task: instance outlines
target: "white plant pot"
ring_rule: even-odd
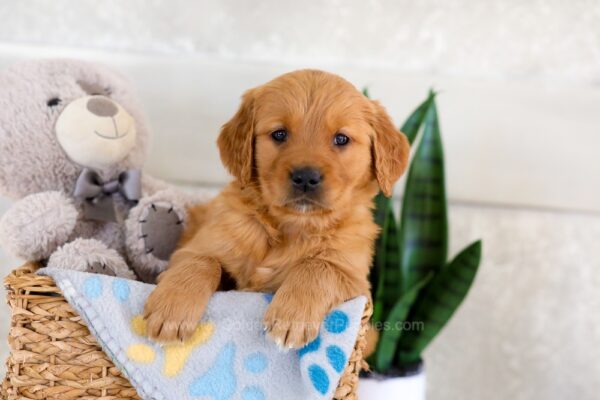
[[[371,375],[367,377],[361,377],[358,388],[358,400],[425,400],[426,394],[426,380],[425,371],[422,370],[415,375],[398,377],[387,377],[379,375]]]

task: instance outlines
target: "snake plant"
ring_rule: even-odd
[[[392,200],[380,193],[376,198],[375,218],[382,231],[377,241],[372,271],[370,276],[374,305],[373,326],[381,332],[376,350],[369,360],[372,367],[376,372],[383,374],[406,372],[421,364],[422,353],[450,319],[468,293],[477,272],[481,256],[481,240],[469,245],[451,260],[447,260],[448,240],[448,224],[444,169],[444,156],[434,91],[430,91],[426,100],[416,108],[400,129],[412,144],[416,143],[416,148],[410,165],[401,207],[401,220],[396,219]]]

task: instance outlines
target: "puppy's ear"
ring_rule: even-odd
[[[254,122],[254,93],[252,89],[244,93],[240,107],[236,113],[222,128],[217,142],[219,149],[222,161],[231,174],[239,179],[240,183],[244,186],[248,184],[252,178],[253,160]]]
[[[410,146],[405,135],[396,128],[386,111],[378,102],[372,100],[373,108],[373,114],[371,123],[375,133],[373,139],[373,160],[375,172],[375,176],[381,190],[387,197],[391,196],[393,187],[396,182],[404,172],[407,166],[410,153]]]

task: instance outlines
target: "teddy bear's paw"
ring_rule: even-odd
[[[103,243],[95,239],[85,239],[79,238],[62,246],[53,253],[49,258],[47,266],[53,268],[70,269],[84,272],[97,273],[112,276],[117,276],[130,279],[135,279],[134,273],[130,270],[122,256],[113,249],[109,248]]]
[[[0,219],[0,242],[4,248],[16,256],[29,260],[35,261],[48,258],[57,248],[68,240],[72,233],[76,224],[78,213],[71,200],[61,192],[55,191],[50,191],[28,195],[14,204]]]
[[[164,270],[171,255],[175,249],[183,231],[184,220],[186,215],[185,209],[176,202],[165,199],[166,193],[161,193],[141,201],[136,207],[131,210],[126,224],[127,232],[127,248],[130,261],[140,279],[145,282],[154,283],[158,274]]]
[[[87,270],[87,272],[93,273],[102,274],[110,276],[116,276],[116,274],[113,270],[113,269],[107,266],[108,265],[103,263],[96,261],[88,265]]]
[[[183,220],[179,213],[175,210],[174,206],[169,204],[151,203],[147,210],[144,217],[138,222],[141,224],[141,234],[140,239],[144,242],[144,246],[146,254],[151,254],[160,260],[167,261],[174,250],[181,235],[183,227]]]

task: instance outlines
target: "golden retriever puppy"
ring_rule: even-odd
[[[166,271],[162,273],[145,306],[145,316],[150,337],[163,341],[184,340],[193,333],[211,296],[218,289],[223,273],[230,275],[240,290],[274,292],[274,297],[264,317],[265,330],[281,346],[292,348],[301,347],[316,337],[322,320],[333,307],[356,296],[369,293],[368,275],[378,228],[372,218],[373,198],[380,189],[389,197],[394,184],[406,168],[410,148],[405,136],[397,130],[383,107],[377,102],[369,100],[347,81],[330,73],[314,70],[302,70],[286,74],[245,93],[239,110],[222,128],[218,142],[222,161],[235,178],[213,201],[190,209],[192,219]]]

